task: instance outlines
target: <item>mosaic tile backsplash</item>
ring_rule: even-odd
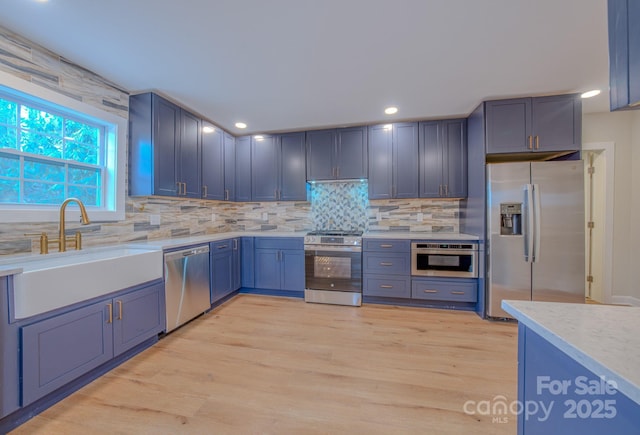
[[[308,231],[314,229],[341,229],[371,231],[403,231],[459,232],[459,201],[421,200],[383,200],[367,201],[367,183],[331,183],[310,185],[311,202],[284,202],[240,203],[157,197],[127,197],[126,202],[126,219],[120,222],[92,222],[88,227],[67,221],[68,235],[81,230],[85,247],[208,234],[231,231]],[[124,117],[128,116],[128,94],[117,85],[0,26],[0,70]],[[46,232],[55,238],[58,228],[58,222],[38,223],[0,223],[0,255],[39,252],[38,237],[27,236],[23,234]],[[160,218],[160,224],[151,225],[151,216]],[[417,222],[418,212],[423,214],[423,222]]]
[[[311,214],[314,230],[366,231],[368,222],[367,213],[368,203],[368,183],[364,182],[346,182],[316,183],[311,185]]]

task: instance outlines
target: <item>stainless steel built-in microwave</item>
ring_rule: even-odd
[[[411,248],[412,276],[444,277],[475,278],[478,276],[478,247],[477,243],[471,243],[449,244],[439,243],[413,242]]]

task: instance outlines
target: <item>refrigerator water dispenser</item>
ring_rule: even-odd
[[[500,203],[501,222],[500,233],[502,235],[522,235],[522,203]]]

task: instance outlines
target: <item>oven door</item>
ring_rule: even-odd
[[[412,250],[412,275],[417,276],[436,276],[477,278],[477,251],[461,250],[416,249]]]
[[[341,246],[305,246],[305,289],[337,291],[362,292],[362,269],[361,248],[357,247]]]

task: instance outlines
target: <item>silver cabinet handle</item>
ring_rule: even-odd
[[[108,305],[107,303],[108,313],[108,318],[107,323],[113,323],[113,306],[110,302]]]
[[[394,287],[391,285],[380,285],[380,288],[388,289],[392,289]]]
[[[462,291],[451,291],[451,294],[456,295],[463,295],[466,293]]]
[[[391,262],[382,262],[381,261],[380,266],[391,266],[394,264]]]
[[[229,200],[229,190],[227,189],[225,189],[224,200]]]
[[[394,246],[391,244],[381,244],[380,247],[383,248],[391,248]]]
[[[448,185],[449,184],[445,185],[444,186],[445,195],[444,196],[448,197],[449,195],[448,189]]]
[[[222,245],[218,246],[218,249],[224,249],[228,247],[228,245],[224,244],[226,245]]]
[[[203,196],[205,199],[208,195],[208,188],[205,184],[203,187]]]
[[[428,289],[423,291],[425,292],[423,293],[428,293],[432,294],[434,293],[438,293],[438,290],[432,290]]]
[[[183,183],[179,182],[176,182],[177,187],[177,191],[176,193],[178,196],[181,195],[182,190],[182,186],[181,184]]]
[[[123,318],[123,304],[121,300],[117,300],[116,302],[118,306],[118,318],[117,316],[116,320],[122,320]]]

